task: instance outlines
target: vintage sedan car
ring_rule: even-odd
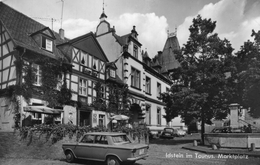
[[[175,130],[174,134],[179,137],[184,137],[186,135],[186,131],[182,129],[175,129]]]
[[[148,150],[149,146],[145,144],[139,144],[133,143],[131,139],[124,133],[110,132],[90,132],[83,135],[79,142],[71,143],[64,143],[62,146],[64,153],[65,153],[67,162],[72,162],[76,159],[84,159],[98,161],[105,161],[109,165],[120,165],[121,163],[125,163],[134,164],[136,160],[145,159],[148,155]]]
[[[175,131],[173,128],[164,128],[163,132],[161,133],[160,138],[167,138],[172,139],[176,136]]]

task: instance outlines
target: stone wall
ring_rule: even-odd
[[[206,135],[205,133],[204,139],[205,145],[212,146],[210,145],[214,144],[219,147],[236,148],[250,148],[252,142],[253,143],[254,143],[256,148],[260,148],[260,133],[207,133]]]

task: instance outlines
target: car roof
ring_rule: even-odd
[[[120,135],[127,135],[125,133],[117,132],[89,132],[84,134],[91,135],[107,135],[111,136]]]

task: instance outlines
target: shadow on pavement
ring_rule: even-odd
[[[82,164],[87,165],[106,165],[106,163],[105,162],[93,161],[87,160],[77,159],[76,161],[72,163],[72,165],[75,164],[79,164],[84,165]],[[65,163],[67,161],[65,159],[61,159],[60,161]],[[142,165],[137,162],[134,164],[132,165]]]

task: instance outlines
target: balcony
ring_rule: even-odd
[[[98,71],[96,71],[96,70],[85,67],[84,68],[82,72],[86,74],[97,78],[98,76]]]

